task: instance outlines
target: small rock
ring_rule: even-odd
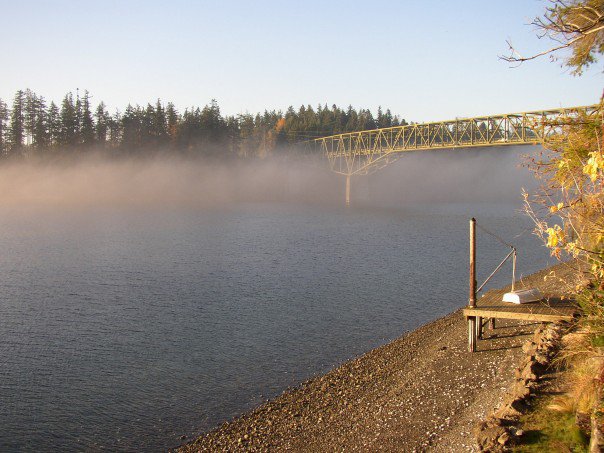
[[[501,436],[499,436],[497,440],[499,444],[503,446],[504,445],[508,444],[510,440],[510,435],[509,435],[506,430]]]
[[[537,350],[537,345],[534,341],[530,341],[526,343],[525,343],[522,348],[523,352],[524,352],[531,355],[534,354]]]

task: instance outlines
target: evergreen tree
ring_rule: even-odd
[[[25,144],[30,145],[33,141],[33,137],[37,114],[36,107],[37,97],[35,93],[29,88],[25,90],[24,117],[24,124],[25,140]]]
[[[95,114],[95,131],[94,129],[95,140],[101,147],[105,146],[108,136],[110,118],[105,106],[105,105],[102,101],[97,107]]]
[[[108,123],[109,136],[109,142],[112,148],[118,148],[121,142],[122,136],[122,119],[119,110],[116,110],[115,115],[111,116]]]
[[[86,90],[79,106],[79,114],[80,136],[82,145],[87,148],[91,147],[95,141],[95,132],[90,103],[90,96],[88,91]]]
[[[349,132],[357,130],[357,123],[358,115],[355,109],[350,105],[349,105],[346,116],[347,120],[346,126],[346,131]]]
[[[179,117],[178,113],[173,104],[169,102],[166,107],[167,135],[168,133],[170,143],[175,144],[177,141],[178,126],[179,122]]]
[[[9,137],[10,149],[10,153],[14,155],[20,153],[22,150],[24,142],[24,135],[25,115],[24,111],[25,107],[25,92],[19,89],[14,98],[10,121]]]
[[[6,103],[0,98],[0,157],[4,157],[6,155],[7,149],[6,143],[8,124],[9,115],[9,111]]]
[[[144,110],[141,109],[141,145],[148,149],[156,149],[158,145],[154,127],[155,117],[155,109],[152,105],[148,103],[146,109]]]
[[[297,111],[291,106],[284,112],[270,109],[255,115],[222,116],[217,101],[213,100],[201,109],[197,107],[188,108],[181,116],[172,103],[162,104],[160,99],[143,107],[129,105],[122,116],[118,110],[111,117],[102,101],[92,114],[90,96],[87,90],[81,98],[78,89],[75,99],[72,93],[66,93],[59,109],[53,101],[47,109],[44,98],[29,90],[17,92],[11,115],[5,104],[0,104],[0,153],[29,151],[41,152],[50,147],[72,150],[92,146],[98,143],[101,147],[115,149],[119,148],[133,152],[174,149],[178,149],[191,154],[214,156],[238,155],[244,157],[263,156],[282,146],[325,135],[406,124],[388,110],[378,108],[376,120],[370,110],[357,110],[350,106],[344,110],[335,105],[319,104],[315,110],[309,105],[302,105]]]
[[[237,150],[237,154],[244,158],[250,157],[255,149],[257,148],[257,139],[256,128],[254,118],[250,113],[238,115],[237,121],[239,130],[239,135],[240,139]]]
[[[81,99],[79,95],[79,89],[76,89],[75,113],[76,120],[75,135],[75,144],[78,145],[82,143],[81,131],[82,125],[83,114],[82,103]]]
[[[140,106],[134,107],[129,103],[121,119],[122,134],[121,141],[121,147],[130,152],[134,152],[140,148],[142,144],[141,137],[141,121]]]
[[[48,109],[47,117],[47,121],[48,135],[49,146],[56,146],[60,143],[61,139],[61,117],[59,109],[55,103],[51,101],[51,103]]]
[[[34,101],[34,121],[32,135],[32,144],[38,151],[47,149],[50,141],[48,125],[48,112],[47,112],[45,99],[41,96],[35,96]]]
[[[376,126],[379,128],[387,128],[393,126],[393,117],[391,112],[388,108],[384,114],[381,107],[381,105],[378,109],[376,121]]]
[[[163,147],[167,144],[169,139],[168,128],[167,114],[162,105],[159,98],[156,103],[155,108],[153,112],[153,120],[152,129],[155,140],[156,146]]]
[[[78,117],[76,104],[74,102],[72,93],[67,93],[62,102],[60,114],[61,129],[58,142],[59,146],[66,149],[72,149],[78,144]]]

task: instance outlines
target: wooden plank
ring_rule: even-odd
[[[524,312],[502,311],[478,308],[472,309],[464,309],[463,312],[464,316],[469,317],[482,317],[500,319],[509,319],[533,321],[552,322],[560,321],[564,320],[569,321],[575,318],[572,314],[538,313]]]
[[[499,300],[488,303],[481,303],[476,308],[496,311],[507,312],[545,314],[572,315],[579,310],[573,300],[550,299],[544,301],[525,304],[514,304],[503,302]]]
[[[574,290],[574,285],[565,284],[565,282],[573,282],[576,278],[578,268],[572,262],[558,264],[521,279],[517,283],[518,288],[538,288],[545,297],[542,301],[525,304],[515,304],[503,302],[502,298],[505,292],[512,290],[510,286],[496,290],[490,290],[477,300],[475,307],[468,306],[462,310],[468,322],[468,349],[472,352],[476,350],[477,339],[481,337],[482,331],[482,319],[491,320],[494,325],[496,319],[506,319],[537,322],[572,321],[580,311],[578,306],[572,298]]]

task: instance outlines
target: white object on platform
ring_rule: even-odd
[[[505,293],[503,297],[503,301],[512,303],[516,304],[520,304],[533,302],[541,300],[543,297],[538,289],[534,288],[530,289],[521,290]]]

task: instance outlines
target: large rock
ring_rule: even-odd
[[[481,422],[477,425],[475,430],[476,440],[480,451],[487,452],[501,452],[509,439],[509,435],[505,427],[497,419],[491,418],[486,421]],[[501,443],[500,439],[504,439],[506,442]]]
[[[513,425],[528,408],[528,400],[532,396],[532,392],[540,386],[539,381],[541,376],[550,364],[562,336],[562,327],[551,325],[541,325],[535,332],[533,339],[525,343],[522,349],[525,354],[515,372],[516,381],[509,389],[500,408],[495,411],[489,418],[477,425],[475,432],[478,446],[482,452],[493,452],[508,451],[512,443],[523,435],[523,430]]]

